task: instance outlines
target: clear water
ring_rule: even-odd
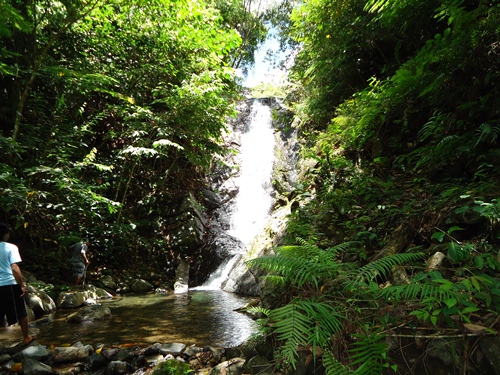
[[[31,324],[30,331],[37,334],[37,340],[41,345],[52,346],[62,346],[79,342],[92,345],[99,344],[125,346],[137,345],[144,347],[157,342],[162,343],[178,342],[188,345],[204,346],[209,345],[225,347],[235,346],[241,343],[255,332],[255,322],[247,316],[232,310],[243,306],[251,300],[247,297],[219,291],[191,291],[187,294],[126,296],[101,302],[110,308],[113,317],[105,320],[78,324],[68,324],[65,318],[75,310],[58,310],[51,318],[51,322],[46,324]],[[18,343],[21,338],[20,327],[0,328],[0,344],[8,345]]]

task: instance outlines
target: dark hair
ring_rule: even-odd
[[[8,224],[2,223],[0,223],[0,240],[3,240],[3,238],[6,234],[10,232],[10,228]]]

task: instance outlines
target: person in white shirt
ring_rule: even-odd
[[[8,225],[4,223],[0,223],[0,321],[3,326],[4,318],[6,315],[8,326],[19,322],[23,338],[23,345],[28,345],[36,338],[29,335],[28,328],[28,317],[24,297],[27,292],[19,265],[22,260],[20,256],[18,247],[11,243],[7,242],[10,236],[10,229]]]

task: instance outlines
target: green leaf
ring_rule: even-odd
[[[457,300],[456,298],[449,298],[444,300],[444,303],[450,308],[456,305],[458,301]]]
[[[440,242],[442,242],[446,234],[443,232],[436,232],[432,234],[431,239],[436,239]]]
[[[462,314],[466,314],[474,312],[481,310],[480,308],[472,306],[464,308],[461,312]]]

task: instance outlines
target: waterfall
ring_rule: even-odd
[[[272,127],[272,119],[271,108],[262,100],[255,99],[252,104],[250,114],[246,120],[244,128],[240,132],[239,163],[239,174],[234,182],[238,189],[238,193],[234,200],[230,214],[231,216],[229,233],[243,243],[242,250],[244,252],[252,241],[265,227],[269,218],[272,202],[271,191],[272,193],[271,179],[274,157],[274,148],[275,144],[274,131]],[[241,258],[243,253],[235,253],[232,257],[222,264],[203,286],[192,289],[213,290],[219,290],[233,267]]]
[[[241,134],[240,159],[240,174],[236,181],[239,191],[236,197],[233,212],[231,218],[231,227],[230,234],[239,239],[246,245],[264,228],[267,222],[272,202],[271,193],[271,177],[274,158],[274,132],[272,128],[271,108],[257,99],[253,103],[247,131]]]

